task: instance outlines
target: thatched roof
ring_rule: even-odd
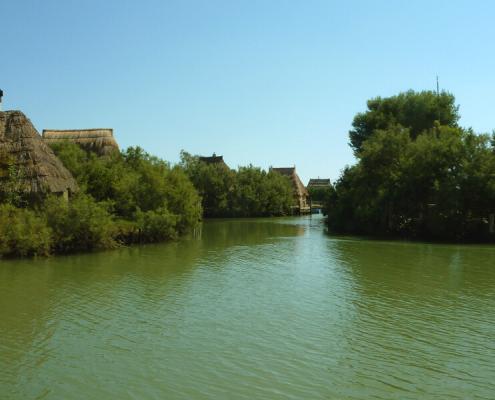
[[[0,168],[4,168],[10,163],[22,172],[20,186],[23,191],[31,193],[43,193],[48,192],[61,193],[67,190],[74,192],[78,190],[77,184],[72,175],[44,142],[28,118],[21,111],[0,112]]]
[[[326,188],[330,186],[331,186],[330,179],[323,179],[317,178],[319,179],[310,179],[308,184],[307,187],[308,188]]]
[[[228,167],[223,158],[223,156],[217,156],[214,152],[212,156],[199,156],[199,160],[205,163],[210,164],[216,164]]]
[[[293,184],[294,190],[298,197],[309,196],[309,194],[306,188],[299,177],[296,172],[296,167],[284,167],[282,168],[272,168],[270,169],[290,178]]]
[[[199,156],[199,160],[210,164],[220,163],[224,163],[223,156],[217,156],[215,153],[211,156]]]
[[[92,151],[100,155],[107,155],[115,151],[119,151],[119,147],[113,135],[113,129],[105,129],[100,129],[63,130],[43,130],[43,140],[49,144],[69,141],[77,144],[86,150]]]

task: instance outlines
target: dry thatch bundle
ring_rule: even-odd
[[[18,171],[19,181],[16,185],[21,191],[34,194],[51,192],[60,194],[78,191],[77,183],[72,175],[55,155],[48,145],[43,142],[41,137],[27,117],[21,111],[0,112],[0,170],[11,166]],[[0,187],[3,182],[0,178]],[[4,180],[6,174],[2,174]]]
[[[48,144],[65,142],[67,141],[75,143],[79,145],[86,150],[92,151],[101,156],[110,154],[115,151],[119,151],[119,147],[113,136],[113,129],[93,129],[71,130],[45,130],[43,132],[43,140]]]

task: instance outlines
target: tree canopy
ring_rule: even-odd
[[[349,132],[350,144],[356,155],[362,150],[363,143],[372,136],[375,131],[387,129],[397,125],[409,129],[409,133],[413,139],[426,130],[433,128],[436,122],[445,126],[456,127],[459,119],[458,107],[455,103],[455,97],[447,92],[436,93],[431,91],[416,92],[411,90],[400,94],[386,98],[378,97],[367,101],[367,110],[356,115],[352,123],[353,129]]]
[[[377,103],[373,100],[367,112],[356,116],[355,121],[365,121],[362,131],[370,134],[361,136],[356,165],[345,168],[331,193],[328,207],[330,228],[336,231],[372,235],[390,235],[445,240],[494,240],[490,228],[495,210],[495,150],[493,136],[476,134],[471,130],[457,126],[458,115],[453,96],[442,93],[445,115],[438,120],[432,113],[433,92],[408,92],[388,99],[382,99]],[[390,105],[400,103],[400,113],[382,111]],[[351,132],[351,139],[357,137]]]
[[[200,160],[200,158],[183,151],[181,155],[181,166],[186,172],[202,199],[202,205],[205,217],[245,217],[268,216],[279,216],[289,214],[293,200],[291,183],[287,177],[272,171],[267,172],[251,165],[232,170],[223,163],[208,163]]]

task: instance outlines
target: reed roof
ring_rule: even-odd
[[[4,169],[7,165],[12,165],[21,171],[20,180],[20,186],[23,191],[33,193],[44,193],[48,192],[59,193],[69,190],[73,192],[78,190],[77,184],[71,173],[67,170],[61,161],[56,156],[48,145],[44,143],[41,137],[29,119],[20,111],[0,112],[0,168]]]
[[[323,179],[317,178],[319,179],[310,179],[308,184],[307,186],[308,188],[315,187],[327,187],[331,186],[330,179]]]
[[[272,168],[270,169],[290,178],[293,185],[294,190],[298,197],[309,196],[309,193],[299,177],[296,172],[296,167],[283,167],[281,168]]]
[[[207,164],[214,165],[219,165],[223,167],[228,168],[228,167],[223,158],[223,156],[217,156],[214,152],[212,156],[199,156],[199,160]]]
[[[47,144],[51,144],[65,142],[72,142],[77,144],[86,150],[92,151],[99,155],[107,155],[115,151],[119,151],[119,147],[113,135],[113,129],[107,128],[98,128],[96,129],[62,130],[57,130],[47,129],[43,130],[43,139]]]
[[[199,156],[199,160],[201,161],[209,164],[224,163],[223,156],[218,156],[215,154],[211,155],[213,156]]]

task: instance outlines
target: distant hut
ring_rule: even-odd
[[[223,156],[217,156],[214,152],[212,156],[199,156],[199,160],[205,163],[210,164],[216,165],[220,165],[224,166],[228,168],[228,167],[223,158]]]
[[[270,170],[277,172],[281,174],[290,178],[293,188],[294,203],[293,207],[294,211],[301,214],[305,214],[310,212],[309,198],[309,194],[306,188],[297,174],[295,166],[294,167],[280,168],[270,168]]]
[[[327,189],[331,187],[331,184],[330,179],[323,179],[317,178],[319,179],[310,179],[307,186],[307,189]]]
[[[308,191],[310,194],[310,200],[311,212],[315,214],[321,211],[326,212],[325,209],[327,200],[330,193],[331,185],[330,179],[319,179],[321,178],[313,179],[315,178],[309,180],[307,187]]]
[[[0,112],[0,183],[9,178],[9,167],[13,167],[19,171],[17,186],[20,191],[33,195],[53,193],[68,197],[70,193],[78,190],[77,183],[71,174],[53,152],[48,145],[44,143],[41,137],[27,117],[19,111]]]
[[[76,143],[84,149],[88,151],[92,151],[100,156],[104,156],[116,151],[119,152],[119,147],[113,135],[113,129],[92,129],[70,130],[53,130],[45,129],[43,132],[43,139],[45,143],[50,144],[68,142]]]

